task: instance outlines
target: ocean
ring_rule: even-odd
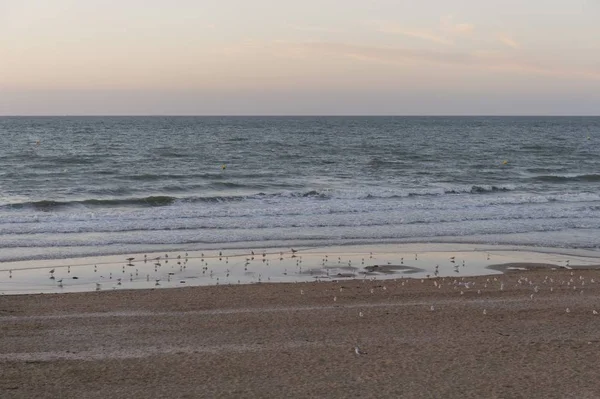
[[[350,244],[389,243],[460,243],[518,245],[600,250],[600,117],[0,117],[0,262],[180,250],[195,250],[225,248],[319,247]]]

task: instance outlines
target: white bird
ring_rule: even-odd
[[[367,353],[363,351],[361,351],[361,349],[357,346],[355,346],[355,351],[356,355],[366,355]]]

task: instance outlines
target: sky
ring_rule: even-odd
[[[0,0],[0,115],[600,115],[600,0],[272,0]]]

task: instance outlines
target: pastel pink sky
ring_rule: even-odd
[[[209,0],[86,0],[0,0],[0,115],[184,114],[188,115],[375,114],[529,114],[598,115],[600,111],[600,0],[485,0],[422,0],[417,2],[394,0]]]

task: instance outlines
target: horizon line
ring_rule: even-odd
[[[0,114],[0,118],[35,117],[600,117],[600,114]]]

